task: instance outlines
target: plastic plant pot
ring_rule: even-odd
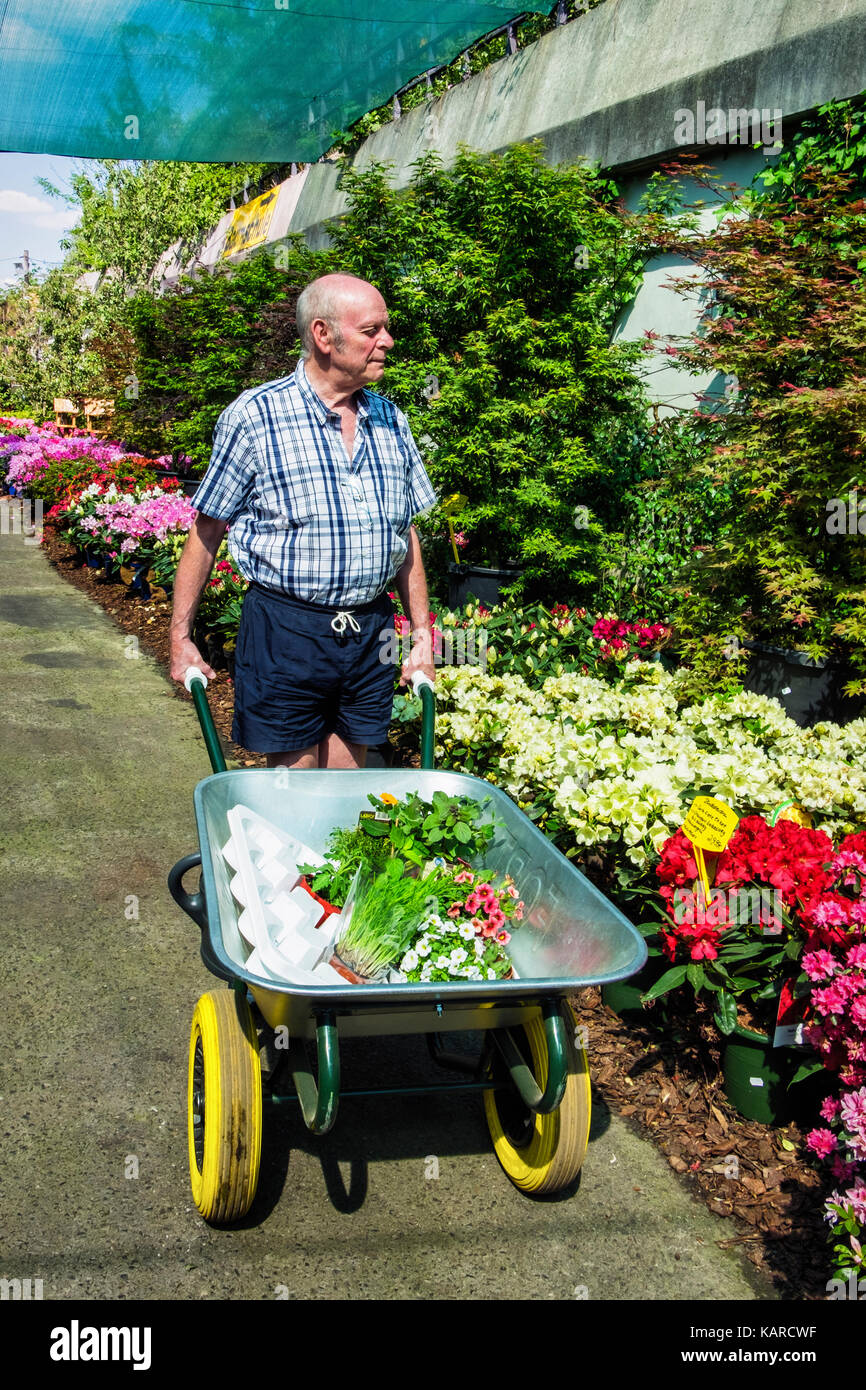
[[[774,1048],[770,1036],[737,1025],[727,1040],[723,1055],[723,1072],[725,1095],[743,1117],[772,1125],[785,1125],[794,1115],[795,1101],[788,1087],[800,1057],[789,1048]]]
[[[602,1002],[619,1016],[641,1015],[645,1012],[641,1002],[641,995],[649,989],[660,976],[659,962],[654,958],[650,958],[642,970],[630,978],[605,984],[602,988]]]
[[[448,568],[448,603],[451,608],[460,607],[471,598],[487,605],[494,605],[499,602],[502,589],[512,584],[523,572],[520,567],[502,568],[490,568],[470,565],[456,564],[452,562]]]

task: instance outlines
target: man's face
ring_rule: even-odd
[[[363,291],[345,303],[339,325],[344,340],[341,348],[332,343],[331,352],[331,366],[342,374],[356,388],[382,380],[386,352],[395,343],[388,330],[389,315],[384,300],[378,292],[372,288],[367,292]]]

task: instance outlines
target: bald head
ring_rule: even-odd
[[[376,287],[353,274],[335,273],[320,277],[305,288],[297,301],[296,320],[304,351],[303,362],[304,371],[313,387],[328,404],[351,401],[356,391],[382,380],[387,352],[395,343],[388,330],[389,314],[384,298]]]
[[[340,325],[347,310],[372,299],[381,302],[381,295],[370,283],[359,277],[346,273],[334,273],[320,277],[309,284],[302,292],[298,299],[296,309],[296,324],[303,347],[305,361],[312,356],[314,348],[312,326],[316,320],[324,320],[331,332],[335,346],[339,349],[343,347],[345,342]]]

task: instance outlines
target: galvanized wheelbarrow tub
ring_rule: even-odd
[[[194,796],[200,851],[177,862],[168,878],[173,897],[201,927],[201,954],[209,970],[235,988],[203,996],[196,1009],[190,1047],[190,1162],[193,1191],[199,1209],[210,1221],[236,1220],[247,1211],[255,1193],[261,1140],[260,1042],[286,1057],[305,1122],[314,1133],[326,1133],[335,1121],[340,1091],[339,1043],[342,1037],[426,1033],[432,1056],[443,1065],[470,1072],[473,1080],[439,1086],[396,1088],[364,1094],[404,1094],[443,1090],[482,1090],[496,1152],[512,1181],[527,1191],[557,1191],[573,1183],[585,1155],[589,1120],[589,1078],[583,1036],[566,999],[577,988],[628,978],[642,967],[648,954],[642,937],[625,917],[555,848],[504,792],[480,778],[432,769],[433,703],[430,687],[423,689],[422,769],[217,771],[197,786]],[[232,873],[220,853],[229,836],[228,811],[240,802],[321,853],[334,826],[356,824],[358,812],[369,808],[368,793],[401,796],[413,790],[429,800],[436,789],[490,801],[486,814],[500,822],[483,867],[512,875],[525,905],[524,921],[513,930],[508,949],[518,978],[497,981],[319,986],[285,985],[249,972],[230,884]],[[443,1051],[443,1033],[480,1031],[484,1045],[476,1063]],[[191,685],[213,766],[225,768],[202,684]],[[183,888],[184,873],[201,864],[201,887],[193,894]],[[315,1080],[305,1045],[314,1042],[318,1066]],[[219,1137],[209,1132],[217,1108]],[[272,1104],[296,1098],[272,1094]]]

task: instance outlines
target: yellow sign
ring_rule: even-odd
[[[719,853],[724,849],[736,828],[739,818],[730,806],[716,798],[700,796],[693,801],[682,827],[684,834],[696,847],[711,853]]]
[[[451,495],[443,500],[440,504],[440,511],[446,516],[452,516],[462,510],[466,506],[467,500],[467,496],[458,493]]]
[[[235,210],[230,228],[227,233],[221,257],[226,258],[264,242],[267,236],[279,193],[279,188],[273,188]]]

